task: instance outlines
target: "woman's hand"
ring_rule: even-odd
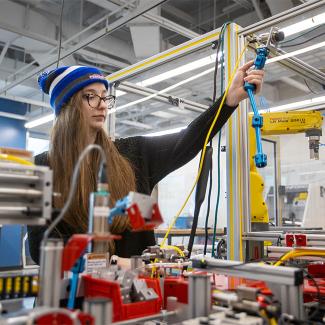
[[[226,102],[227,105],[233,107],[238,106],[239,102],[247,98],[248,98],[247,93],[244,89],[243,85],[245,81],[252,83],[256,85],[256,89],[255,93],[259,93],[261,90],[264,74],[264,70],[252,70],[248,71],[249,68],[253,66],[254,61],[250,61],[238,69],[231,84],[227,95]]]

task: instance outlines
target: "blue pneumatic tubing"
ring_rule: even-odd
[[[265,167],[267,164],[267,155],[263,153],[262,145],[261,130],[263,126],[263,117],[259,113],[256,103],[254,93],[256,86],[253,84],[245,82],[244,87],[248,95],[253,112],[252,127],[254,127],[256,136],[256,149],[257,151],[254,157],[256,167],[261,168]],[[255,69],[260,70],[264,68],[267,57],[268,57],[269,51],[267,47],[261,47],[256,49],[257,55],[254,62]]]

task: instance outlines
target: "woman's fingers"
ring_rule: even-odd
[[[246,75],[248,76],[253,75],[259,75],[264,76],[265,72],[264,70],[251,70],[249,71],[248,71]]]
[[[263,80],[264,79],[260,76],[253,75],[253,76],[246,77],[245,80],[246,81],[249,83],[254,84],[256,87],[256,93],[258,93],[260,91]]]

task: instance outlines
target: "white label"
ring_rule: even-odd
[[[108,217],[110,212],[110,211],[109,207],[107,207],[95,206],[94,209],[94,217]]]
[[[95,253],[89,253],[87,254],[86,265],[86,271],[87,273],[91,273],[99,269],[106,268],[108,267],[108,263],[109,255],[108,253],[99,254]]]

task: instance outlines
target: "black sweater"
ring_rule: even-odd
[[[185,164],[194,158],[202,148],[208,131],[221,101],[220,97],[217,102],[193,121],[187,128],[176,134],[165,135],[154,137],[145,137],[139,136],[116,140],[115,144],[119,152],[131,162],[134,167],[137,191],[143,193],[150,195],[154,186],[167,175]],[[156,244],[153,231],[137,232],[125,231],[122,235],[122,239],[116,242],[116,254],[121,257],[128,257],[141,254],[145,247]],[[46,227],[30,226],[28,228],[30,252],[33,259],[36,263],[39,263],[39,249],[41,240]],[[229,107],[224,104],[215,126],[211,134],[210,139],[221,129],[235,109],[235,107]],[[48,165],[48,153],[45,152],[35,157],[35,163],[38,165]],[[58,227],[65,242],[74,233],[73,229],[62,234],[61,229],[69,228],[62,220],[61,226]]]

